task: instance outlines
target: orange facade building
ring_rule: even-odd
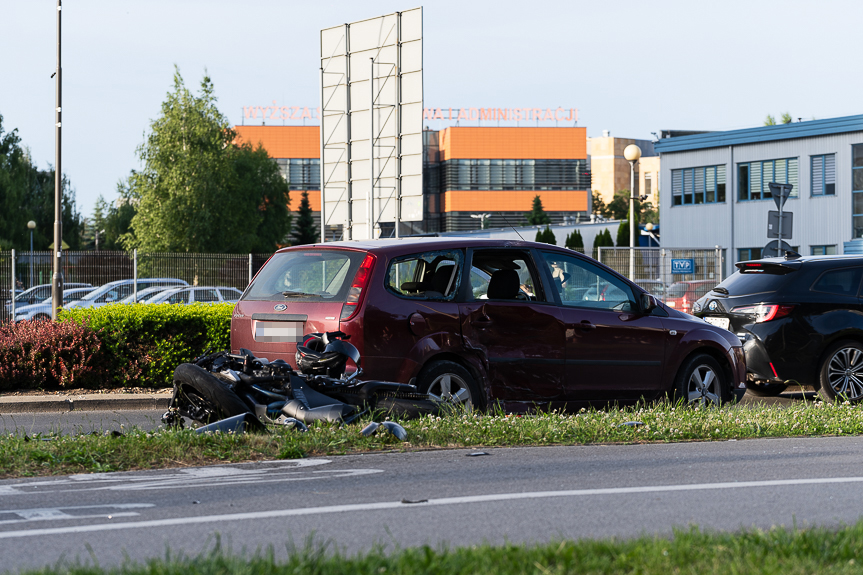
[[[531,210],[534,198],[539,195],[545,211],[556,224],[572,217],[587,216],[590,211],[590,174],[588,170],[586,128],[504,127],[450,127],[439,131],[425,130],[424,135],[424,221],[410,224],[407,233],[422,233],[477,229],[481,220],[470,215],[489,214],[486,219],[487,228],[525,224],[524,214]],[[279,164],[292,190],[309,192],[310,203],[318,219],[320,213],[319,126],[235,126],[240,139],[255,146],[262,145]],[[299,207],[299,194],[292,194],[291,210]]]

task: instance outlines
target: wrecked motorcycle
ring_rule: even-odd
[[[391,382],[358,379],[362,373],[361,358],[357,348],[345,340],[350,337],[341,332],[307,334],[296,350],[298,373],[285,361],[255,357],[249,350],[241,349],[239,354],[220,352],[203,356],[175,368],[172,402],[161,420],[168,426],[183,426],[184,418],[201,425],[198,431],[211,430],[234,431],[242,429],[263,429],[268,425],[282,425],[305,431],[306,424],[318,421],[349,424],[368,414],[385,414],[409,418],[440,411],[441,404],[426,394],[419,393],[416,386]],[[403,435],[405,430],[386,421],[382,427],[397,436]],[[367,434],[374,433],[379,426],[370,425],[363,431]],[[354,363],[355,371],[347,372],[348,359]]]

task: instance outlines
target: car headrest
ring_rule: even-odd
[[[491,276],[488,287],[487,296],[490,299],[513,299],[518,295],[520,283],[518,273],[514,270],[506,269],[502,269],[494,272]]]

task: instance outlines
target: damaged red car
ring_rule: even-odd
[[[599,262],[573,251],[535,242],[460,238],[413,238],[403,239],[337,242],[286,248],[276,252],[255,277],[232,312],[231,347],[236,354],[243,347],[260,357],[285,360],[294,365],[297,344],[307,332],[343,331],[361,353],[365,378],[416,384],[423,392],[481,409],[499,405],[509,411],[556,408],[575,409],[589,404],[628,403],[670,396],[689,402],[720,404],[740,397],[745,391],[745,367],[740,341],[734,334],[663,305],[656,298]]]

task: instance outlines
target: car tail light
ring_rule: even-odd
[[[341,311],[340,321],[348,320],[354,317],[359,309],[366,291],[366,288],[371,277],[371,273],[375,262],[375,257],[371,254],[367,254],[356,273],[348,293],[346,300]]]
[[[788,316],[796,306],[792,305],[764,304],[757,305],[734,307],[730,313],[755,316],[757,323],[762,323]]]

